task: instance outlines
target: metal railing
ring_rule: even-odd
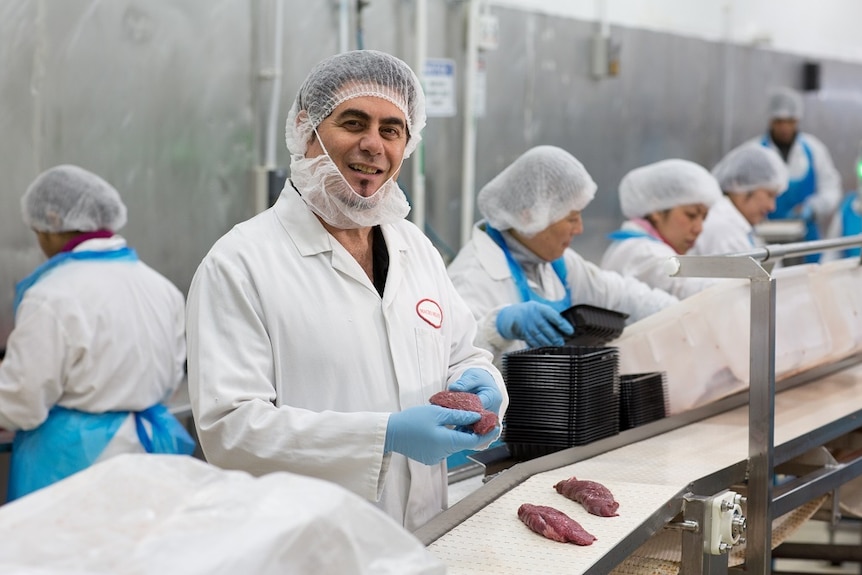
[[[770,245],[746,252],[717,256],[681,256],[670,258],[668,264],[669,275],[677,277],[743,278],[750,279],[750,362],[749,391],[749,441],[746,572],[766,575],[771,572],[772,522],[774,511],[773,497],[775,400],[775,328],[776,286],[774,278],[762,265],[792,256],[800,256],[862,245],[862,234],[842,238]]]

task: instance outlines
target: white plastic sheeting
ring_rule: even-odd
[[[189,456],[120,455],[0,508],[0,573],[7,575],[181,574],[232,575],[245,572],[257,575],[323,573],[436,575],[446,573],[445,567],[411,534],[371,504],[343,488],[321,480],[285,473],[275,473],[257,478],[243,472],[222,470]]]
[[[749,280],[724,281],[628,327],[612,345],[620,349],[620,374],[666,371],[671,414],[676,414],[702,405],[748,388],[749,375],[750,329],[750,295]],[[862,282],[862,269],[855,258],[823,264],[809,264],[776,269],[773,274],[776,282],[775,377],[779,380],[818,366],[842,359],[862,350],[862,291],[858,287]]]

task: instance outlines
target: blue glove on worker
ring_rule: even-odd
[[[453,426],[459,428],[476,423],[480,418],[480,413],[445,408],[435,405],[422,405],[391,414],[387,425],[384,452],[397,452],[427,465],[436,464],[453,454],[465,450],[474,450],[489,442],[496,436],[498,428],[483,436],[466,431],[460,431],[447,426]]]
[[[564,336],[570,336],[574,334],[574,327],[555,310],[548,305],[532,301],[507,306],[499,311],[496,321],[496,327],[501,336],[507,339],[517,339],[524,340],[530,347],[561,346],[565,344]]]
[[[478,395],[482,402],[483,407],[488,410],[498,414],[503,400],[502,394],[493,376],[488,371],[478,368],[470,368],[465,371],[459,379],[448,386],[448,390],[456,392],[469,392]]]

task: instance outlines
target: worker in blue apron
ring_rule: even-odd
[[[474,225],[470,239],[446,269],[455,286],[477,320],[476,344],[494,354],[495,362],[501,366],[504,355],[528,348],[564,345],[574,334],[574,328],[560,313],[573,305],[587,305],[621,312],[634,322],[677,302],[676,298],[636,280],[604,269],[585,259],[571,247],[572,240],[584,231],[582,212],[593,199],[597,186],[584,166],[566,150],[554,146],[542,145],[527,150],[483,187],[476,198],[483,219]]]
[[[163,404],[182,381],[185,355],[183,294],[168,280],[146,265],[116,232],[126,222],[126,210],[116,190],[102,178],[79,167],[66,165],[49,169],[36,178],[22,198],[24,220],[37,235],[39,246],[49,259],[17,284],[14,302],[15,326],[8,339],[6,354],[0,366],[0,427],[14,431],[7,499],[14,500],[76,473],[103,459],[121,453],[151,453],[192,454],[196,442]]]
[[[582,212],[593,199],[598,187],[583,165],[567,151],[556,146],[542,145],[528,149],[481,188],[476,203],[483,218],[473,226],[470,240],[446,269],[455,287],[477,320],[476,345],[491,352],[497,365],[503,367],[505,355],[530,348],[565,345],[575,333],[575,327],[560,314],[574,304],[592,306],[621,312],[636,321],[679,301],[661,290],[653,290],[643,283],[600,268],[577,253],[571,246],[572,239],[584,232]]]
[[[834,230],[834,237],[843,237],[862,234],[862,191],[847,194],[839,207],[833,226],[829,229]],[[843,258],[853,257],[860,258],[860,248],[855,248],[848,248],[840,251],[838,257]]]
[[[485,231],[503,251],[522,303],[527,305],[512,305],[501,310],[497,317],[497,327],[501,334],[508,339],[522,339],[531,347],[552,346],[564,346],[565,338],[574,334],[574,327],[560,314],[572,305],[571,298],[571,289],[567,280],[567,271],[563,256],[551,262],[551,266],[565,289],[564,297],[555,301],[549,300],[535,293],[529,285],[523,269],[514,258],[501,233],[490,225],[486,224]]]
[[[834,214],[843,194],[840,174],[835,168],[828,150],[820,140],[811,134],[799,130],[799,122],[802,118],[803,106],[802,96],[794,90],[787,88],[780,88],[773,91],[769,101],[770,120],[768,133],[756,139],[761,145],[775,149],[787,164],[790,178],[788,189],[777,199],[775,211],[769,215],[769,219],[801,219],[806,225],[805,241],[815,240],[825,236],[819,226],[825,226]],[[807,262],[820,261],[820,254],[810,254],[803,259]]]
[[[776,210],[768,215],[768,219],[793,219],[800,218],[804,220],[806,227],[805,241],[810,241],[820,239],[820,234],[816,224],[814,212],[806,202],[807,199],[815,194],[817,190],[817,177],[814,166],[814,158],[810,147],[801,136],[796,136],[808,162],[808,168],[805,174],[800,178],[790,179],[786,190],[776,198]],[[806,257],[806,261],[819,261],[819,254],[812,254]],[[769,147],[770,136],[765,135],[760,143],[764,146]]]

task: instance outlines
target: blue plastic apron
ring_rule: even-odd
[[[798,219],[798,214],[793,213],[794,208],[800,206],[807,198],[815,193],[817,188],[817,181],[813,155],[810,148],[803,138],[797,137],[808,162],[808,168],[805,174],[800,178],[790,180],[787,189],[776,198],[776,210],[767,215],[768,219]],[[806,230],[805,241],[818,240],[820,236],[816,223],[813,219],[806,221]],[[811,254],[804,257],[805,262],[818,262],[821,254]],[[770,147],[769,135],[762,137],[761,144],[765,147]]]
[[[535,293],[530,287],[521,267],[512,255],[501,233],[486,223],[486,232],[504,252],[512,276],[520,295],[522,302],[534,301],[548,305],[557,311],[561,312],[571,307],[571,290],[567,281],[567,272],[563,256],[551,262],[552,267],[565,288],[565,295],[562,299],[554,301],[545,298]]]
[[[862,233],[862,215],[856,213],[853,208],[854,201],[858,195],[854,192],[849,194],[842,203],[839,209],[842,229],[841,232],[844,237]],[[852,257],[860,257],[860,248],[849,248],[841,252],[843,258]]]
[[[11,501],[54,483],[88,467],[96,461],[131,412],[125,411],[91,413],[55,406],[50,411],[47,419],[38,427],[32,430],[17,431],[14,438],[11,457],[7,501]],[[195,448],[195,442],[184,428],[164,405],[157,404],[141,412],[133,412],[139,440],[147,453],[179,454],[191,455]],[[150,422],[152,435],[147,433],[144,421]]]
[[[17,431],[14,438],[11,458],[7,502],[53,483],[87,467],[96,461],[130,412],[90,413],[54,406],[43,423],[35,429]],[[195,443],[188,433],[163,405],[157,404],[141,412],[135,412],[136,430],[144,449],[149,453],[171,453],[190,454],[194,451]],[[96,251],[62,252],[50,258],[17,284],[13,306],[16,313],[25,293],[52,269],[71,261],[138,261],[138,256],[132,248],[124,247],[116,250]],[[144,419],[152,424],[152,438],[146,432]]]
[[[614,241],[623,241],[628,239],[643,238],[649,239],[657,242],[664,243],[663,241],[643,231],[637,230],[625,230],[619,229],[607,235],[608,238]]]

